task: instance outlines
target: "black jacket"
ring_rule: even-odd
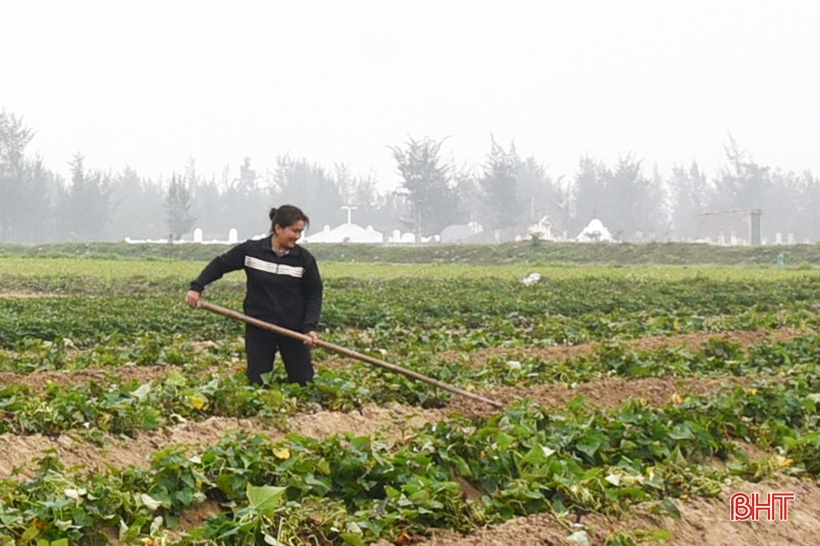
[[[244,269],[247,277],[247,289],[243,307],[246,315],[304,333],[317,329],[321,313],[323,286],[315,258],[304,248],[297,246],[284,256],[278,257],[272,247],[271,236],[257,240],[249,240],[234,247],[227,252],[213,259],[190,285],[191,290],[202,292],[207,285],[231,271]]]

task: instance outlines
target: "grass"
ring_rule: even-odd
[[[617,279],[652,280],[672,281],[696,278],[725,281],[758,280],[772,281],[820,277],[820,270],[812,268],[780,268],[753,266],[708,266],[638,265],[620,266],[557,264],[518,264],[476,265],[460,263],[446,264],[436,263],[428,264],[362,263],[319,262],[321,273],[325,279],[352,278],[368,279],[425,278],[438,280],[455,279],[477,279],[496,278],[506,280],[522,279],[532,273],[540,273],[546,281],[605,277]],[[173,278],[183,282],[195,278],[204,266],[206,261],[151,260],[27,257],[0,255],[0,275],[44,277],[85,277],[105,281],[119,280],[137,277],[152,279]],[[244,277],[240,271],[225,277],[232,282],[242,282]]]
[[[587,244],[522,241],[492,245],[422,245],[418,246],[361,244],[312,244],[307,246],[320,262],[369,263],[462,264],[581,264],[634,265],[645,264],[688,265],[730,265],[776,267],[779,255],[783,255],[789,267],[813,268],[820,264],[820,244],[776,245],[749,247],[729,247],[692,243],[643,243]],[[116,259],[203,261],[227,249],[228,245],[205,245],[189,243],[176,245],[111,243],[98,242],[94,243],[56,243],[32,245],[0,244],[0,256],[31,256],[64,258],[87,257],[104,260]]]

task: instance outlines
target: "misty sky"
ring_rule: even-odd
[[[235,172],[246,155],[259,173],[274,167],[277,153],[303,157],[327,167],[344,161],[356,175],[373,171],[386,189],[399,181],[388,145],[401,145],[411,137],[447,138],[443,150],[456,164],[480,165],[490,148],[490,133],[506,148],[513,138],[520,156],[533,155],[548,166],[548,175],[573,177],[582,154],[611,164],[628,152],[664,173],[695,159],[708,174],[717,174],[730,136],[758,162],[787,170],[820,172],[820,55],[820,2],[810,1],[454,1],[143,1],[0,1],[0,109],[19,116],[37,133],[27,152],[42,155],[47,167],[68,177],[68,162],[78,150],[86,156],[86,167],[118,171],[128,164],[150,178],[181,172],[192,156],[201,175],[219,175],[226,164]]]

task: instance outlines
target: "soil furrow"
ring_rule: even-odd
[[[19,374],[8,372],[0,372],[0,385],[25,385],[33,389],[41,389],[52,383],[63,385],[75,385],[91,380],[106,380],[115,375],[123,381],[136,380],[145,382],[159,378],[168,370],[170,366],[123,366],[118,368],[89,368],[78,370],[52,371],[36,371],[29,374]],[[622,346],[638,350],[656,350],[666,347],[685,347],[693,350],[715,337],[745,348],[766,341],[785,341],[810,333],[807,329],[783,328],[774,330],[741,330],[725,332],[702,332],[672,336],[656,336],[631,340],[617,340]],[[563,345],[542,348],[528,347],[496,347],[477,350],[469,355],[468,364],[474,367],[483,367],[489,358],[536,358],[544,360],[561,360],[592,354],[602,343],[597,342],[571,346]],[[334,356],[317,362],[317,367],[341,367],[357,363],[354,359]],[[455,361],[463,358],[463,354],[453,351],[445,351],[437,355],[438,361]],[[202,370],[203,375],[225,371],[225,367]],[[230,370],[234,373],[241,373],[243,366],[235,366]]]
[[[25,477],[29,476],[35,459],[54,449],[59,460],[67,467],[81,465],[93,470],[110,465],[121,467],[130,464],[147,467],[154,452],[175,445],[186,445],[192,453],[198,447],[215,444],[229,430],[240,429],[253,433],[261,433],[280,439],[289,431],[320,439],[337,433],[350,432],[358,436],[371,436],[379,431],[390,441],[427,423],[439,421],[454,412],[471,417],[490,415],[498,410],[473,399],[453,396],[448,407],[432,410],[396,404],[385,406],[367,405],[354,412],[322,411],[300,413],[288,418],[290,431],[281,430],[252,419],[213,417],[201,422],[186,421],[155,431],[140,432],[129,440],[107,435],[103,447],[98,447],[69,433],[56,436],[3,434],[0,441],[7,456],[0,460],[0,478],[7,477],[14,467],[23,465]],[[558,384],[536,386],[524,390],[513,387],[500,387],[480,394],[509,404],[524,395],[547,408],[559,408],[578,396],[586,396],[589,404],[602,408],[614,407],[629,398],[636,398],[657,406],[668,403],[678,396],[702,394],[723,384],[742,384],[752,379],[731,377],[723,379],[690,378],[686,379],[645,379],[631,380],[608,378],[571,386]]]

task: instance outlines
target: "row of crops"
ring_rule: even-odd
[[[780,258],[799,267],[809,267],[820,259],[820,247],[813,245],[740,246],[726,247],[696,243],[620,243],[616,245],[579,245],[572,242],[522,241],[488,246],[452,244],[424,245],[420,246],[311,244],[309,249],[322,262],[378,262],[427,264],[436,263],[499,264],[524,263],[541,265],[555,263],[588,264],[671,264],[675,265],[704,264],[774,266]],[[65,257],[91,257],[102,260],[126,258],[146,260],[191,260],[202,261],[211,259],[217,246],[195,244],[169,245],[96,242],[98,243],[65,243],[30,245],[0,244],[0,256]]]
[[[478,269],[462,275],[371,267],[369,276],[350,276],[351,267],[327,266],[323,338],[505,402],[503,411],[466,405],[430,385],[317,351],[317,380],[305,387],[283,384],[284,374],[278,365],[264,388],[248,387],[242,373],[241,324],[184,306],[181,295],[200,264],[109,262],[3,258],[0,269],[0,438],[70,437],[79,448],[103,453],[113,437],[122,441],[174,427],[178,423],[220,418],[250,419],[260,430],[234,430],[209,446],[172,445],[158,448],[144,464],[70,467],[56,452],[33,453],[34,461],[0,478],[0,545],[137,544],[369,544],[382,540],[401,545],[425,541],[434,528],[465,532],[527,514],[551,512],[567,523],[588,512],[618,517],[639,509],[678,518],[682,498],[717,496],[733,480],[759,480],[783,473],[815,478],[820,467],[817,310],[820,277],[809,270],[699,270],[640,268],[546,270],[547,281],[528,287],[518,281],[521,268]],[[356,412],[369,405],[439,410],[437,420],[416,426],[395,422],[400,431],[358,436],[344,430],[317,439],[292,426],[298,416],[322,411]],[[558,405],[534,396],[538,389],[616,379],[629,383],[648,378],[676,381],[680,388],[660,404],[626,393],[618,403],[602,404],[580,396]],[[232,276],[208,291],[212,302],[240,309],[243,279]],[[620,530],[605,537],[606,544],[638,544],[647,537]],[[717,335],[740,331],[771,333],[742,344]],[[591,343],[589,350],[555,358],[547,349]],[[710,380],[712,388],[693,394],[685,386],[694,380]],[[680,344],[683,334],[702,334],[699,343]],[[649,336],[664,336],[670,343],[641,345]],[[193,523],[190,514],[204,508],[210,516]]]

